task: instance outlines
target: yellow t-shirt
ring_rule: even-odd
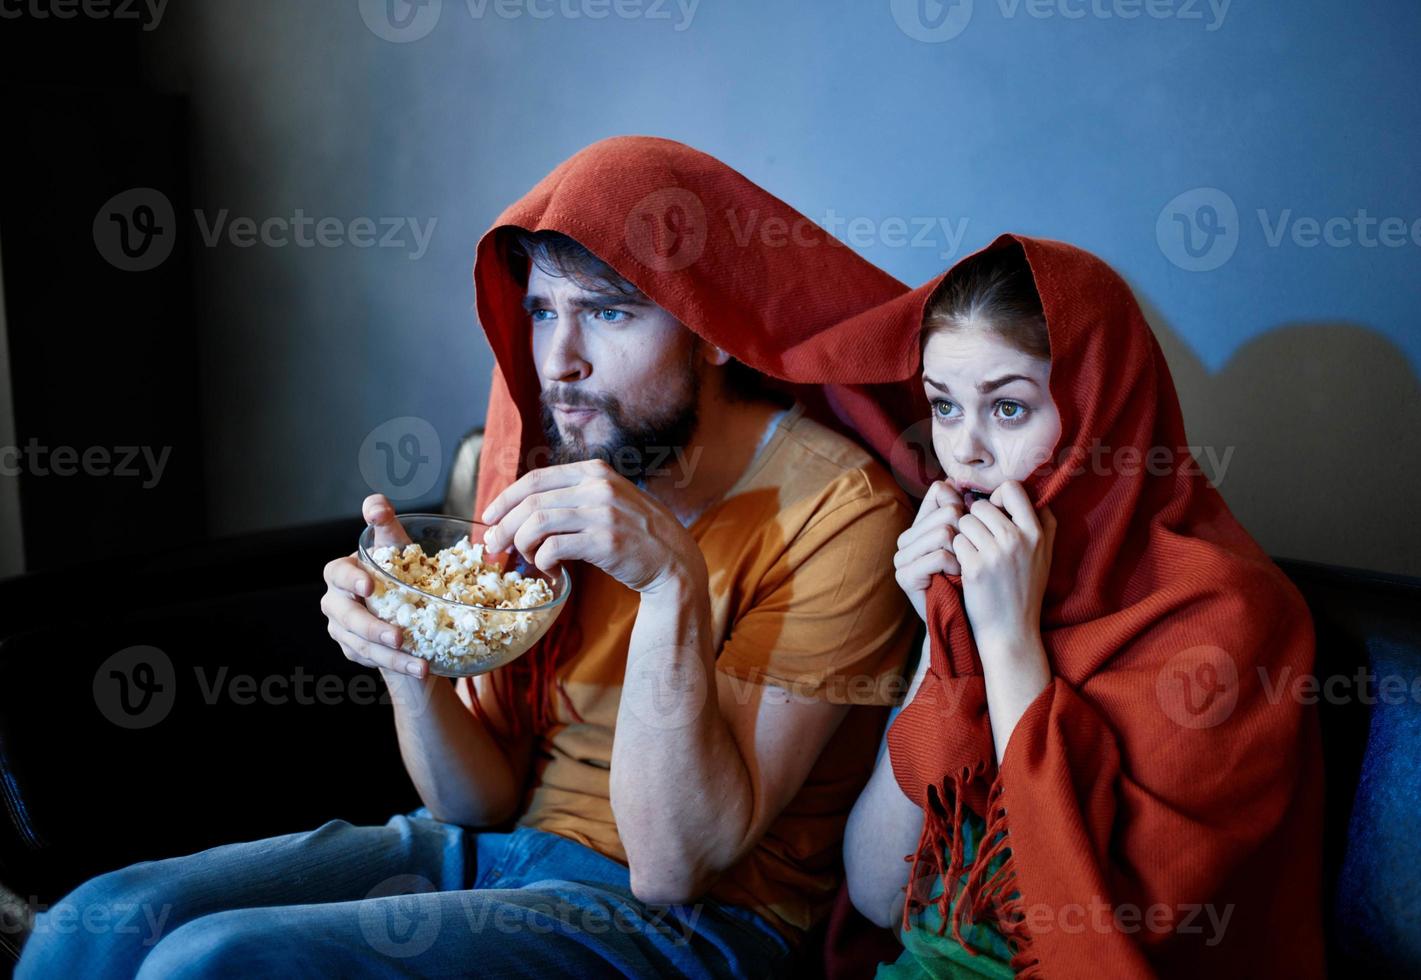
[[[902,666],[913,634],[910,610],[892,575],[896,538],[912,521],[906,498],[888,473],[854,443],[808,418],[799,404],[786,411],[734,487],[689,526],[707,561],[717,670],[744,684],[774,684],[797,694],[853,705],[803,785],[752,851],[718,880],[710,896],[760,913],[793,942],[827,910],[841,878],[841,844],[848,812],[871,772],[886,711]],[[555,697],[556,722],[535,745],[534,777],[528,805],[519,823],[568,837],[626,864],[626,857],[608,798],[614,728],[630,638],[639,606],[639,595],[588,565],[578,569],[576,608],[582,645],[559,664],[558,676],[581,722]]]

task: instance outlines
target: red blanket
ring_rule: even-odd
[[[1285,690],[1314,667],[1313,623],[1298,592],[1233,517],[1189,454],[1176,393],[1159,346],[1123,279],[1095,257],[1065,244],[1005,235],[989,248],[1021,244],[1042,296],[1052,351],[1051,391],[1063,419],[1058,452],[1025,483],[1035,506],[1049,505],[1059,522],[1041,630],[1054,679],[1020,719],[997,770],[979,660],[962,602],[960,577],[937,577],[929,591],[930,667],[920,691],[889,729],[890,754],[899,785],[928,813],[913,870],[918,886],[970,872],[964,888],[946,888],[940,908],[960,893],[952,918],[954,934],[965,916],[995,919],[1010,939],[1020,974],[1055,977],[1180,976],[1316,976],[1322,974],[1320,746],[1316,714]],[[838,332],[892,340],[861,352],[858,364],[868,375],[905,377],[896,402],[840,390],[834,401],[906,480],[922,481],[927,410],[917,373],[923,308],[941,277],[850,320]],[[965,870],[957,834],[966,806],[988,822],[983,851]],[[988,877],[985,867],[997,855],[1009,855],[999,873]],[[923,887],[905,907],[905,921],[927,892]]]

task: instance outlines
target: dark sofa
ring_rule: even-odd
[[[91,875],[136,861],[313,827],[331,817],[374,823],[420,804],[400,763],[391,714],[376,674],[347,663],[326,634],[319,603],[324,563],[351,551],[362,522],[354,517],[296,529],[250,534],[133,561],[111,561],[0,581],[0,884],[22,900],[48,904]],[[1421,582],[1300,562],[1280,561],[1312,606],[1319,638],[1319,676],[1349,679],[1322,708],[1328,783],[1327,861],[1329,954],[1333,970],[1360,969],[1371,975],[1421,975],[1421,844],[1411,832],[1421,779],[1416,753],[1421,732]],[[876,941],[840,908],[829,962],[844,965],[848,947],[868,956]],[[1355,686],[1359,667],[1378,677],[1403,677],[1405,692],[1368,705]],[[825,972],[820,934],[797,967],[806,976]],[[19,937],[0,930],[0,977],[10,973],[5,950]],[[117,689],[115,668],[130,674],[131,689]]]

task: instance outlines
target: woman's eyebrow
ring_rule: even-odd
[[[981,382],[976,387],[980,393],[988,393],[1015,381],[1025,381],[1037,386],[1036,381],[1028,376],[1017,374],[1011,374],[999,378]],[[944,384],[924,374],[923,379],[925,383],[944,393],[949,393],[949,388]]]
[[[978,393],[988,393],[1015,381],[1024,381],[1034,385],[1038,384],[1035,380],[1027,376],[1019,374],[1010,374],[996,379],[980,382],[977,386]]]

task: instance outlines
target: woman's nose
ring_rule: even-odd
[[[964,424],[960,430],[959,437],[953,447],[953,458],[959,465],[984,466],[991,464],[991,455],[985,443],[979,436],[974,427],[969,424]]]

